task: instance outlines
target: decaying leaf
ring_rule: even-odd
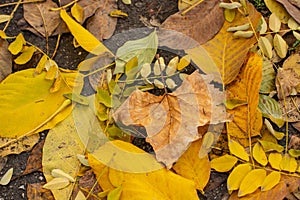
[[[57,4],[50,0],[46,0],[46,1],[40,3],[36,2],[32,3],[25,3],[23,7],[24,9],[24,17],[27,22],[40,34],[44,37],[47,37],[52,35],[57,27],[59,26],[60,22],[59,12],[49,10],[52,8],[57,8]],[[24,2],[28,1],[30,0],[27,0]]]
[[[288,96],[292,94],[297,94],[297,92],[296,87],[299,85],[300,81],[300,74],[297,74],[293,68],[283,69],[280,68],[278,71],[276,81],[276,86],[278,94],[279,99],[283,99],[283,98]]]
[[[8,50],[8,42],[6,40],[0,39],[0,82],[7,76],[12,72],[12,57],[9,51]]]
[[[42,186],[43,183],[35,183],[33,184],[27,184],[27,196],[28,200],[41,200],[45,199],[50,200],[55,200],[50,190],[46,189],[45,190]]]
[[[274,99],[268,96],[264,95],[260,95],[259,98],[259,102],[258,106],[260,110],[262,113],[263,117],[267,117],[268,118],[272,121],[278,125],[278,127],[282,127],[284,123],[284,121],[281,109],[280,108],[280,104]]]
[[[206,50],[217,66],[221,75],[224,84],[228,84],[234,80],[238,74],[243,63],[251,46],[256,43],[255,37],[249,38],[241,38],[237,39],[233,37],[233,33],[226,31],[229,27],[242,25],[250,22],[247,20],[250,19],[254,27],[257,26],[261,17],[259,13],[257,12],[252,4],[248,4],[249,17],[242,16],[239,12],[237,15],[235,20],[231,23],[225,21],[222,28],[214,38],[203,45],[204,49]]]
[[[198,139],[199,137],[197,130],[197,126],[203,126],[209,123],[215,124],[226,120],[226,114],[223,106],[221,106],[222,96],[220,92],[208,84],[209,77],[204,75],[202,76],[197,72],[195,72],[184,80],[181,86],[176,89],[173,93],[169,93],[162,96],[156,96],[146,92],[142,92],[138,90],[134,91],[118,110],[113,115],[115,120],[124,124],[125,125],[132,125],[145,126],[148,136],[146,140],[153,146],[158,160],[164,162],[169,169],[172,165],[182,154],[186,150],[190,143]]]
[[[215,34],[219,31],[223,24],[224,20],[223,12],[221,8],[219,8],[219,0],[212,0],[210,1],[204,1],[183,16],[179,13],[172,15],[162,24],[162,28],[168,29],[180,32],[194,39],[200,44],[202,44],[213,38]]]

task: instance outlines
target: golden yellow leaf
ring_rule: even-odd
[[[258,142],[254,145],[253,150],[253,152],[252,153],[254,158],[257,162],[263,166],[266,166],[268,162],[268,160],[263,148],[262,147]]]
[[[266,170],[262,169],[254,169],[248,173],[242,181],[239,189],[238,196],[241,197],[252,193],[261,186],[266,176]]]
[[[10,181],[13,175],[13,168],[11,168],[1,177],[0,181],[0,185],[7,185]]]
[[[236,140],[230,139],[228,143],[230,153],[234,155],[243,160],[248,161],[249,161],[249,156],[242,145],[235,141]]]
[[[46,73],[45,78],[47,80],[54,80],[58,75],[58,68],[57,66],[53,64],[54,65],[50,65],[50,66]]]
[[[25,46],[22,51],[21,55],[20,55],[15,59],[14,60],[15,63],[21,65],[22,65],[28,62],[32,57],[35,51],[35,47],[31,46],[27,47],[28,46]]]
[[[281,178],[281,176],[280,172],[274,171],[273,171],[269,174],[268,174],[261,186],[261,191],[266,191],[271,189],[276,186],[279,182]]]
[[[211,168],[212,168],[219,172],[226,172],[232,169],[235,164],[237,163],[238,159],[236,157],[226,154],[225,155],[214,159],[211,162]]]
[[[82,48],[91,53],[98,55],[103,53],[108,52],[112,54],[104,45],[89,32],[85,29],[78,23],[69,16],[66,11],[62,9],[60,12],[60,15],[63,20],[67,25],[70,31],[76,40]]]
[[[236,10],[234,9],[226,9],[225,7],[224,12],[224,16],[226,20],[226,21],[231,22],[235,19],[236,14]]]
[[[295,158],[290,156],[289,154],[285,154],[282,159],[280,163],[280,169],[284,171],[291,172],[293,173],[294,172],[297,170],[298,164]]]
[[[268,8],[271,12],[276,14],[279,18],[282,23],[287,24],[288,20],[289,20],[290,16],[287,12],[285,8],[279,3],[275,0],[264,0],[265,3]]]
[[[252,166],[248,163],[244,164],[241,164],[235,167],[232,171],[228,177],[227,182],[227,188],[230,194],[233,190],[235,190],[239,189],[241,183],[245,176],[252,170]]]
[[[202,145],[203,145],[201,140],[200,140],[193,142],[189,148],[179,159],[173,167],[176,173],[186,178],[194,181],[197,189],[203,192],[204,187],[206,186],[209,180],[210,176],[210,164],[209,159],[207,153],[205,157],[200,158],[199,155],[199,151]]]
[[[82,7],[77,3],[76,3],[72,6],[71,11],[71,13],[74,18],[80,23],[84,22],[83,21],[84,15],[84,11]]]
[[[40,74],[45,68],[46,62],[48,59],[47,55],[45,54],[44,54],[38,63],[35,69],[35,73],[38,74]]]
[[[280,153],[281,152],[284,150],[284,147],[278,144],[272,142],[260,140],[258,140],[262,146],[265,152],[274,151],[274,150]]]
[[[257,54],[253,53],[249,53],[248,58],[245,63],[240,73],[235,81],[228,85],[227,92],[227,99],[236,99],[247,102],[247,105],[240,106],[228,111],[230,113],[234,116],[233,121],[228,123],[228,133],[232,136],[239,138],[246,139],[249,137],[249,133],[252,136],[256,136],[260,134],[260,131],[262,127],[262,119],[261,112],[257,109],[259,100],[259,91],[262,78],[262,58]]]
[[[248,4],[248,9],[249,13],[248,17],[242,16],[240,12],[237,13],[235,20],[231,23],[225,21],[222,28],[214,38],[203,45],[206,50],[217,66],[221,75],[224,84],[228,84],[232,82],[238,75],[244,61],[247,56],[248,51],[252,45],[256,43],[255,37],[249,38],[241,38],[237,39],[233,37],[233,33],[227,31],[228,27],[236,26],[250,22],[248,20],[249,18],[254,27],[257,27],[261,16],[256,10],[252,4]]]
[[[21,52],[23,48],[23,45],[27,44],[26,43],[26,42],[22,34],[23,33],[20,33],[13,42],[9,45],[8,50],[14,55],[15,55]]]
[[[282,155],[279,153],[270,153],[268,159],[270,164],[273,169],[275,169],[280,170],[281,168],[280,169],[280,164],[282,159]]]
[[[50,92],[53,93],[59,91],[60,88],[63,81],[60,75],[59,75],[55,80],[51,88],[50,87]]]
[[[300,156],[300,150],[293,149],[289,149],[289,151],[288,152],[290,156],[297,158]]]
[[[148,135],[146,139],[153,147],[158,161],[164,162],[169,169],[187,148],[189,144],[199,138],[197,127],[205,125],[209,123],[214,124],[226,120],[226,115],[224,107],[218,106],[223,102],[221,92],[209,84],[210,77],[195,72],[189,75],[175,91],[161,96],[156,96],[147,92],[143,92],[139,90],[134,91],[130,96],[118,109],[113,115],[116,122],[121,122],[125,125],[131,125],[144,126]]]
[[[66,100],[63,94],[72,92],[72,88],[64,83],[61,84],[61,89],[57,92],[51,94],[49,90],[54,82],[43,79],[46,73],[46,71],[38,75],[34,75],[35,69],[29,69],[13,73],[0,83],[0,107],[1,111],[0,116],[0,120],[7,125],[0,128],[1,137],[19,137],[27,134],[36,133],[34,132],[46,124],[71,103],[70,100]],[[77,77],[77,73],[61,73],[64,78],[70,80]]]
[[[188,55],[186,55],[180,59],[178,64],[177,66],[177,70],[179,70],[179,71],[184,69],[185,68],[189,65],[191,61],[191,57]]]

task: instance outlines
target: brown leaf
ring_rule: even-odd
[[[6,40],[2,39],[0,39],[0,82],[7,76],[12,72],[12,57],[9,51],[8,50],[8,42]]]
[[[300,120],[299,122],[293,123],[292,126],[300,132]]]
[[[283,98],[288,96],[294,93],[295,94],[297,94],[297,87],[300,83],[300,75],[296,73],[294,69],[293,68],[283,69],[279,68],[278,71],[276,81],[276,85],[278,96],[279,99],[283,99]]]
[[[296,21],[300,24],[300,17],[299,12],[300,14],[300,8],[296,6],[289,1],[287,0],[275,0],[280,3],[284,6],[286,10],[295,20]],[[300,4],[298,0],[298,5]]]
[[[180,32],[196,40],[200,44],[202,44],[213,38],[215,34],[219,31],[223,24],[224,20],[223,10],[219,6],[219,0],[211,0],[209,1],[205,1],[201,3],[183,16],[179,13],[172,15],[162,24],[161,28],[169,29]]]
[[[130,96],[113,115],[114,119],[122,123],[127,126],[129,125],[144,126],[147,132],[147,136],[146,141],[150,143],[154,149],[157,160],[165,163],[168,168],[181,156],[188,147],[190,143],[196,140],[200,137],[197,130],[197,126],[203,126],[210,123],[215,124],[225,121],[226,115],[224,108],[220,106],[223,101],[223,97],[220,91],[209,85],[211,78],[207,76],[194,72],[183,81],[181,86],[175,90],[175,92],[166,94],[162,96],[156,96],[152,94],[138,90],[134,91]]]
[[[54,200],[54,198],[50,190],[44,189],[41,185],[45,183],[36,183],[32,184],[28,184],[27,187],[27,199],[30,200],[46,200],[44,199],[50,200]]]
[[[294,97],[286,97],[285,100],[281,100],[279,101],[280,107],[284,117],[283,118],[284,120],[286,115],[287,115],[288,121],[291,122],[299,122],[300,120],[299,106],[300,104],[300,97],[298,96]]]
[[[117,5],[115,0],[109,0],[97,9],[94,16],[87,21],[87,28],[98,40],[102,41],[103,39],[107,39],[111,37],[116,27],[117,22],[117,18],[110,17],[109,14],[112,11],[117,9]]]
[[[50,0],[46,1],[41,3],[25,3],[23,9],[24,7],[24,17],[27,22],[38,32],[44,37],[49,36],[51,36],[59,25],[61,20],[60,21],[59,12],[57,11],[52,11],[49,9],[53,8],[57,8],[57,4]]]
[[[25,175],[33,172],[40,171],[42,172],[42,151],[45,139],[44,141],[39,142],[32,150],[27,161],[26,168],[24,172],[22,173]]]

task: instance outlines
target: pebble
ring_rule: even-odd
[[[25,190],[25,185],[22,185],[18,187],[18,189],[23,190]]]
[[[42,180],[43,182],[44,178],[43,176],[39,176],[38,178],[41,182]]]

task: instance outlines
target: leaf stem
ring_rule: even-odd
[[[185,15],[186,13],[190,11],[198,5],[204,1],[202,0],[197,1],[195,4],[194,4],[189,7],[182,12],[181,15]]]
[[[9,20],[7,21],[3,29],[4,33],[5,31],[8,27],[13,17],[15,12],[16,12],[22,1],[23,0],[19,0],[16,4],[12,12],[11,12]]]

